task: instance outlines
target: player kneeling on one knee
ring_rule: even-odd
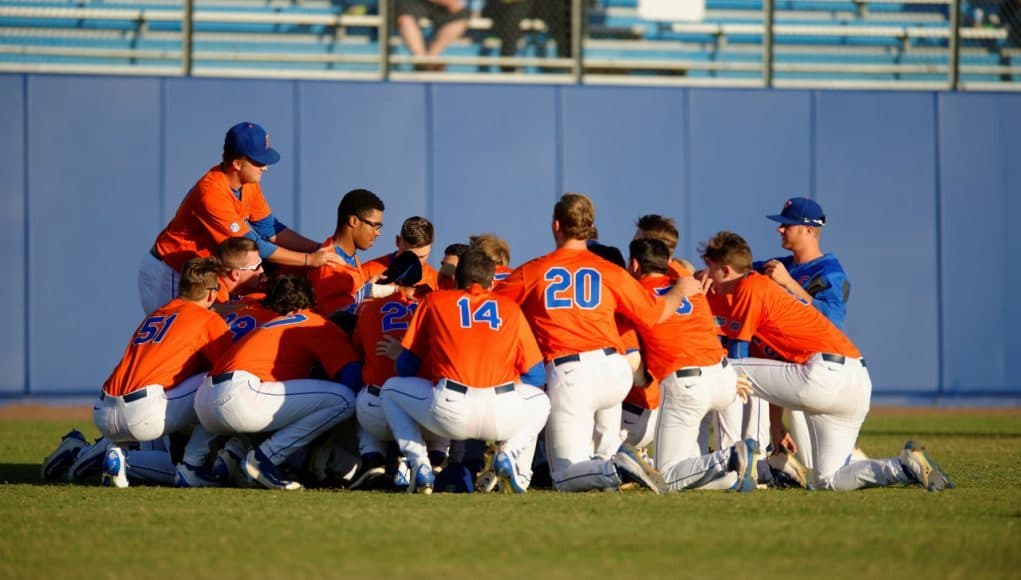
[[[354,393],[347,385],[357,388],[361,385],[361,367],[346,336],[340,328],[312,311],[312,292],[306,279],[285,275],[274,281],[263,303],[281,316],[249,333],[222,356],[200,388],[195,403],[197,413],[203,425],[213,433],[224,434],[272,432],[263,443],[249,452],[243,463],[243,469],[251,479],[268,488],[293,490],[303,487],[300,483],[282,478],[276,469],[287,457],[354,413]],[[332,379],[312,378],[312,368],[319,366]]]
[[[549,414],[549,398],[536,386],[544,383],[542,360],[536,341],[519,307],[512,300],[489,293],[496,265],[478,249],[469,249],[459,261],[455,275],[459,289],[434,291],[422,299],[401,342],[403,349],[396,356],[398,377],[386,381],[381,392],[383,406],[391,431],[412,469],[411,491],[431,493],[433,481],[421,428],[453,440],[479,439],[503,442],[494,462],[494,469],[510,490],[524,494],[531,480],[531,465],[537,438]]]
[[[781,422],[783,408],[804,411],[813,443],[812,450],[816,489],[847,490],[888,485],[920,483],[931,491],[952,487],[950,481],[913,441],[906,444],[899,457],[848,462],[861,426],[868,412],[872,385],[864,360],[855,345],[808,301],[795,297],[765,276],[752,272],[752,252],[744,239],[732,232],[720,232],[707,242],[703,251],[708,281],[714,291],[709,296],[713,311],[728,342],[728,354],[737,370],[749,375],[755,395],[769,402],[774,444],[794,451],[789,435]]]

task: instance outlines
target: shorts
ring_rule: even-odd
[[[397,8],[396,12],[398,16],[410,15],[418,19],[427,18],[433,22],[434,28],[440,28],[454,21],[466,19],[470,16],[469,10],[465,7],[458,11],[451,13],[444,7],[427,0],[397,0]]]

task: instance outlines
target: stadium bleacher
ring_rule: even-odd
[[[575,82],[573,59],[558,59],[542,20],[526,19],[522,25],[526,32],[516,54],[517,73],[500,73],[499,43],[491,20],[473,14],[468,34],[438,59],[416,59],[408,53],[398,34],[384,29],[378,4],[370,0],[194,0],[190,73],[197,76],[240,76],[290,78],[401,78],[501,80]],[[772,75],[774,86],[852,86],[946,88],[951,73],[953,31],[949,0],[773,0]],[[735,86],[762,86],[766,33],[763,0],[707,0],[705,17],[701,22],[651,21],[640,18],[638,0],[598,0],[587,3],[585,36],[582,42],[582,72],[585,82],[635,84],[648,83]],[[182,0],[137,0],[126,2],[103,0],[5,0],[0,6],[0,71],[16,71],[178,75],[185,69],[184,13]],[[961,88],[1021,90],[1021,48],[1011,45],[1009,29],[987,5],[979,23],[964,8],[960,27],[958,72]],[[446,72],[415,72],[414,64],[446,64]]]

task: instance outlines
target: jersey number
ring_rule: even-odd
[[[681,303],[676,310],[674,314],[681,315],[689,315],[693,310],[693,306],[687,297],[683,297]],[[653,292],[658,296],[663,296],[671,290],[673,286],[672,285],[667,287],[657,288]]]
[[[151,342],[156,343],[160,343],[177,317],[176,313],[168,317],[162,316],[154,316],[149,318],[142,324],[133,341],[133,345],[139,345]]]
[[[490,300],[483,301],[474,311],[470,311],[470,302],[468,297],[462,297],[457,302],[460,314],[460,326],[463,328],[470,328],[474,323],[487,324],[493,330],[498,330],[502,323],[499,314],[496,301]]]
[[[383,314],[382,323],[382,331],[385,333],[392,331],[403,331],[407,330],[409,324],[409,320],[417,308],[418,303],[404,304],[397,302],[391,302],[384,305],[380,310]]]
[[[547,310],[572,308],[576,307],[588,310],[596,308],[601,302],[601,276],[597,270],[589,268],[582,268],[573,273],[564,268],[557,267],[547,271],[544,278],[546,282],[551,282],[545,292],[545,306]]]
[[[249,315],[239,316],[235,311],[226,316],[225,321],[228,325],[229,329],[233,336],[233,341],[236,342],[255,328],[257,324],[255,318]]]

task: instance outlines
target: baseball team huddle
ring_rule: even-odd
[[[435,235],[428,219],[415,216],[404,221],[393,252],[362,262],[383,228],[384,202],[368,189],[352,189],[339,202],[335,232],[322,243],[304,237],[275,218],[260,189],[261,175],[280,158],[260,125],[243,121],[226,132],[222,158],[193,187],[139,264],[139,292],[145,315],[93,406],[93,419],[102,436],[91,445],[77,429],[67,434],[41,465],[44,479],[95,480],[118,488],[144,482],[190,487],[247,486],[294,490],[308,486],[390,490],[525,493],[532,486],[574,491],[646,488],[658,494],[693,489],[752,491],[767,486],[844,490],[893,485],[917,485],[934,492],[954,485],[919,445],[909,440],[896,457],[872,460],[856,449],[856,439],[870,407],[871,382],[863,355],[842,331],[849,291],[848,279],[836,258],[818,247],[826,217],[816,201],[794,197],[774,216],[787,256],[755,263],[748,243],[734,232],[718,232],[701,246],[702,271],[673,256],[679,236],[672,218],[642,215],[626,252],[597,242],[594,205],[583,194],[567,193],[554,205],[551,226],[555,251],[511,269],[507,242],[489,233],[446,247],[439,272],[427,264]]]

